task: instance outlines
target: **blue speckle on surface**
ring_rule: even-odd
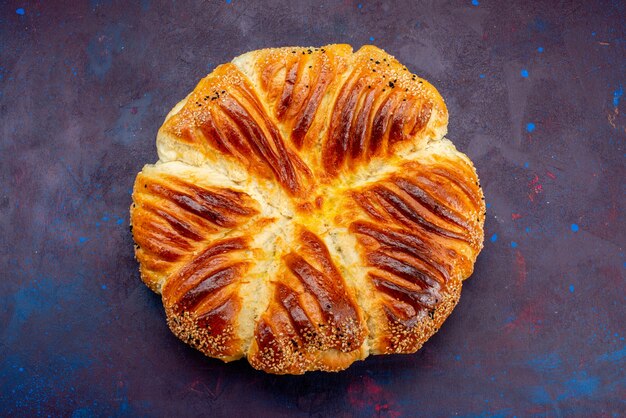
[[[539,387],[535,387],[530,391],[532,392],[531,401],[536,404],[546,404],[552,402],[550,395],[547,393],[546,389],[542,386],[537,386]]]
[[[25,9],[23,8],[17,8],[16,11],[17,14],[20,15],[25,15]]]
[[[124,44],[122,36],[122,26],[116,24],[114,25],[109,25],[93,35],[88,44],[86,49],[88,64],[85,71],[90,75],[94,75],[100,80],[104,79],[113,65],[115,56],[121,53],[124,49]]]
[[[472,2],[471,2],[473,6],[478,6],[480,4],[478,0],[472,0]]]
[[[614,107],[618,107],[620,100],[624,93],[623,88],[620,83],[619,89],[616,89],[613,94],[613,103]]]
[[[582,377],[584,378],[577,379],[575,378],[565,382],[566,391],[556,398],[560,400],[571,398],[579,398],[583,396],[593,396],[598,388],[599,384],[599,380],[596,378],[592,378]]]
[[[227,5],[228,4],[231,4],[232,0],[226,0]]]
[[[530,227],[526,227],[525,230],[526,233],[530,233],[531,232],[531,228]]]
[[[535,18],[533,22],[533,26],[536,31],[541,32],[545,32],[547,28],[548,25],[547,22],[540,18]]]
[[[571,230],[574,232],[578,232],[579,228],[580,227],[576,224],[575,223],[571,224]]]
[[[527,365],[531,367],[538,372],[544,372],[556,369],[561,366],[562,362],[561,358],[558,353],[541,354],[536,356],[527,362]]]
[[[529,168],[529,163],[527,162],[524,163],[524,168]]]
[[[104,284],[102,284],[101,287],[103,290],[106,290],[107,288],[108,287]]]
[[[593,31],[591,35],[595,37],[596,36],[596,32],[594,30],[594,33]]]
[[[486,203],[486,207],[488,210],[491,206],[491,204],[490,203]]]
[[[570,283],[569,288],[570,293],[574,293],[575,288],[573,284],[571,284]]]
[[[79,243],[82,243],[80,244],[87,242],[88,240],[88,238],[86,237],[79,237]]]
[[[491,242],[496,242],[498,237],[496,233],[494,233],[491,237],[491,239],[490,237]]]
[[[363,5],[360,3],[357,5],[358,9],[362,9]]]
[[[461,360],[461,356],[460,355],[456,355],[455,358],[456,361],[460,361]]]
[[[527,78],[529,75],[529,74],[528,70],[524,69],[523,68],[520,72],[520,74],[523,78]]]
[[[606,361],[617,362],[626,359],[626,347],[625,347],[620,350],[604,354],[598,357],[598,360],[602,361]]]
[[[370,37],[369,39],[370,41],[374,41],[376,39],[374,37]]]
[[[558,401],[562,401],[568,399],[579,399],[583,397],[593,397],[598,389],[600,382],[598,378],[592,377],[587,377],[583,371],[581,378],[573,378],[563,383],[562,387],[556,391],[556,399],[553,398],[543,386],[536,386],[531,389],[531,401],[536,404],[553,404],[555,400]],[[551,391],[554,391],[553,386]]]
[[[534,123],[530,122],[526,124],[526,129],[529,133],[534,131],[536,127]]]
[[[123,224],[124,220],[123,218],[118,218],[116,222],[116,224],[120,225]]]
[[[481,74],[478,76],[482,79],[486,78],[485,77],[485,74]]]
[[[105,222],[109,220],[109,217],[107,216],[103,216],[101,220]]]
[[[513,248],[517,248],[518,244],[514,241],[511,242],[511,247]]]
[[[72,413],[71,417],[74,418],[88,418],[96,415],[96,414],[92,409],[88,407],[83,407],[85,408],[79,408],[74,410]]]
[[[544,52],[544,48],[543,47],[539,47],[538,46],[537,51],[540,53]]]
[[[23,366],[22,368],[21,366],[18,370],[20,371],[18,372],[23,372],[24,370]]]

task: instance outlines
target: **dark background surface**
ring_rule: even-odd
[[[187,1],[25,1],[0,1],[0,415],[287,416],[624,416],[626,408],[625,220],[626,52],[624,1],[564,2],[427,1],[422,3],[354,1],[301,2]],[[251,49],[288,45],[317,46],[337,42],[379,45],[412,70],[432,82],[446,99],[450,114],[449,137],[475,161],[488,202],[485,246],[460,303],[442,329],[415,355],[371,357],[338,374],[311,373],[300,377],[277,377],[255,371],[244,361],[227,364],[206,358],[176,339],[167,328],[159,298],[140,282],[128,227],[130,192],[135,175],[144,164],[156,161],[155,134],[169,109],[215,66]]]

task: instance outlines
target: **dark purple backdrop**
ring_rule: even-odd
[[[354,1],[297,2],[191,1],[23,1],[0,3],[0,274],[0,415],[233,416],[591,416],[621,416],[626,408],[625,220],[626,48],[624,1],[535,2],[465,1],[388,2]],[[475,161],[488,201],[485,247],[455,312],[418,354],[370,358],[338,374],[311,373],[301,377],[277,377],[258,372],[242,361],[229,364],[206,358],[177,340],[168,330],[159,298],[140,282],[128,228],[131,185],[142,165],[156,161],[155,135],[166,114],[209,70],[245,51],[271,46],[320,45],[338,42],[379,45],[436,86],[446,100],[450,114],[449,137]]]

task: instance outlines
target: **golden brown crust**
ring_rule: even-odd
[[[258,82],[260,93],[274,117],[281,123],[284,132],[296,149],[310,149],[319,140],[317,137],[327,116],[330,101],[337,87],[342,81],[341,75],[346,71],[348,60],[352,53],[352,48],[347,45],[331,45],[323,48],[276,48],[257,51],[254,64],[254,72],[259,75]]]
[[[162,295],[169,326],[177,336],[207,355],[229,361],[245,356],[255,368],[278,374],[299,374],[311,370],[339,371],[370,354],[415,352],[441,325],[459,300],[462,282],[470,275],[483,241],[484,201],[473,164],[445,138],[448,116],[444,101],[435,89],[377,47],[366,46],[354,53],[349,45],[332,45],[321,48],[279,48],[250,52],[220,67],[200,82],[194,91],[169,114],[157,137],[160,163],[146,167],[136,178],[130,219],[143,281]]]
[[[435,162],[429,164],[412,162],[403,163],[397,172],[364,187],[350,191],[337,222],[348,226],[350,232],[357,235],[360,256],[367,268],[367,278],[375,296],[374,311],[369,313],[377,318],[377,326],[371,336],[373,353],[415,352],[449,314],[460,296],[461,281],[470,274],[475,257],[482,247],[482,226],[484,222],[484,208],[481,191],[473,168],[466,163],[439,157]]]
[[[145,168],[136,178],[133,194],[133,204],[131,208],[131,221],[133,236],[136,243],[136,256],[141,265],[142,279],[153,291],[159,291],[163,279],[179,266],[187,263],[195,252],[222,231],[233,229],[245,223],[247,219],[258,213],[258,204],[245,193],[228,188],[214,187],[201,187],[183,179],[175,177],[156,168]]]
[[[412,74],[395,59],[376,47],[364,46],[351,57],[348,75],[329,114],[331,120],[328,133],[322,149],[323,168],[334,175],[347,164],[352,168],[359,166],[373,157],[379,155],[388,156],[393,154],[400,143],[413,139],[413,146],[420,146],[435,135],[438,128],[447,125],[447,111],[443,101],[435,89],[423,80]]]
[[[178,272],[170,277],[162,290],[163,300],[170,328],[179,337],[207,355],[229,360],[241,357],[243,343],[237,334],[235,325],[242,301],[238,295],[238,288],[250,265],[250,261],[241,261],[237,253],[248,248],[248,241],[241,237],[219,240],[211,245]]]
[[[367,331],[360,309],[348,291],[346,285],[325,244],[313,232],[300,227],[297,236],[297,247],[282,257],[283,266],[273,285],[273,297],[267,309],[261,317],[256,327],[255,340],[247,357],[254,367],[276,373],[300,374],[312,369],[335,370],[343,369],[362,356],[361,350]],[[341,354],[331,362],[324,356],[330,351]]]
[[[296,154],[287,148],[274,122],[268,117],[251,84],[234,64],[225,64],[220,66],[197,86],[182,109],[167,121],[161,129],[161,133],[169,135],[184,143],[192,145],[196,150],[208,156],[214,153],[238,161],[255,174],[268,178],[275,178],[291,195],[298,195],[305,192],[304,187],[309,183],[310,173],[308,169]]]

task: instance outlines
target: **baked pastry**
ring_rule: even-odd
[[[228,361],[246,357],[254,368],[277,374],[299,374],[312,370],[339,371],[371,354],[414,353],[437,330],[459,300],[462,281],[470,275],[483,242],[484,200],[472,162],[446,138],[448,115],[444,101],[432,85],[412,73],[389,54],[373,46],[364,46],[354,53],[349,45],[331,45],[320,48],[277,48],[249,52],[217,68],[168,114],[157,136],[158,163],[145,166],[134,183],[131,223],[142,280],[154,291],[161,294],[169,326],[179,338],[209,356]]]

